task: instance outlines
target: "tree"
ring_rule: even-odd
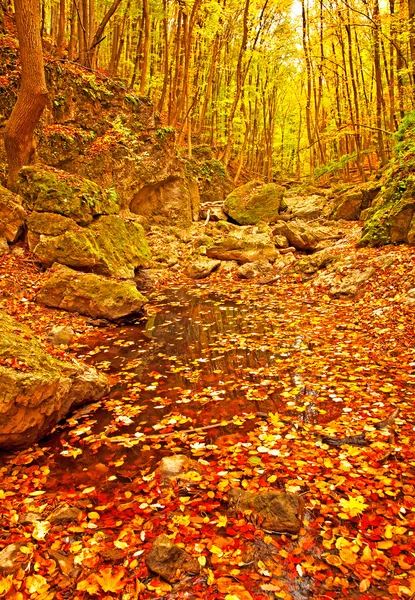
[[[7,184],[10,189],[15,189],[18,173],[21,167],[31,161],[34,153],[33,135],[36,126],[46,105],[48,93],[45,78],[40,29],[40,9],[38,0],[15,0],[16,22],[19,45],[19,51],[22,68],[21,82],[17,100],[5,128],[4,140],[8,163],[8,177]]]

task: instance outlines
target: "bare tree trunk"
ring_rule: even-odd
[[[374,27],[373,31],[374,41],[374,63],[376,87],[376,116],[377,138],[377,148],[380,163],[382,167],[386,162],[386,157],[382,129],[382,110],[383,96],[380,61],[380,24],[379,5],[378,0],[374,0],[373,15]]]
[[[140,95],[145,95],[146,82],[149,59],[150,37],[150,21],[149,4],[148,0],[143,0],[143,19],[144,35],[143,56],[141,72],[140,81]]]
[[[63,53],[65,33],[66,11],[66,5],[65,7],[66,1],[64,0],[60,0],[59,5],[59,23],[57,39],[57,57],[61,57]]]
[[[10,189],[15,189],[19,170],[24,165],[29,163],[35,152],[33,140],[34,130],[39,120],[47,102],[47,90],[45,78],[41,38],[40,33],[40,16],[38,0],[15,0],[17,33],[19,41],[19,51],[22,68],[21,84],[17,100],[5,128],[4,140],[8,163],[8,177],[7,184]]]

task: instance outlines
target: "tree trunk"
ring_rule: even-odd
[[[4,140],[8,163],[8,177],[7,184],[10,189],[15,189],[19,170],[24,165],[29,163],[34,154],[33,133],[47,102],[47,90],[45,78],[41,38],[40,33],[40,13],[38,0],[15,0],[17,33],[19,42],[19,51],[22,68],[21,84],[17,100],[5,128]]]

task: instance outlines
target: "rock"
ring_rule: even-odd
[[[359,220],[362,207],[363,199],[362,192],[353,190],[342,194],[335,203],[331,217],[332,219],[337,220],[341,219],[348,220]]]
[[[313,250],[317,245],[321,238],[319,234],[310,226],[298,221],[290,221],[292,222],[277,223],[273,231],[274,236],[279,235],[277,236],[284,235],[288,240],[290,245],[299,250]]]
[[[273,262],[278,255],[278,250],[276,249],[271,236],[266,233],[249,233],[240,228],[220,240],[213,246],[207,249],[206,255],[211,258],[215,258],[221,260],[235,260],[240,263],[253,262],[260,260],[266,260]]]
[[[30,210],[40,212],[56,213],[72,219],[81,225],[87,225],[98,215],[116,214],[119,210],[117,194],[112,190],[106,191],[97,184],[89,180],[51,167],[27,166],[22,168],[19,174],[18,186],[19,192],[23,198],[25,206]]]
[[[292,219],[306,220],[305,221],[317,219],[328,214],[331,209],[331,203],[323,196],[314,194],[309,196],[297,196],[285,197],[289,212]]]
[[[53,345],[68,345],[72,339],[74,335],[74,331],[71,327],[67,326],[54,326],[51,330],[48,335],[48,341]]]
[[[4,576],[15,573],[21,568],[25,569],[27,565],[31,560],[31,556],[20,551],[21,547],[27,545],[23,542],[21,543],[13,543],[8,545],[0,551],[0,573]]]
[[[375,258],[373,262],[377,267],[383,269],[388,268],[394,264],[397,259],[397,257],[395,253],[388,253],[388,254]]]
[[[154,541],[150,552],[146,559],[146,564],[149,569],[162,577],[171,583],[180,579],[181,572],[197,574],[200,570],[199,562],[184,550],[172,542],[167,535],[163,535],[158,536]]]
[[[109,391],[108,379],[93,368],[76,361],[70,363],[55,359],[45,351],[30,329],[4,313],[0,311],[0,447],[8,450],[20,447],[26,447],[38,440],[49,431],[76,406],[100,399]]]
[[[220,264],[220,260],[215,260],[207,258],[201,257],[187,266],[186,271],[185,270],[187,276],[193,279],[200,279],[208,277]]]
[[[5,237],[0,237],[0,256],[1,256],[10,252],[9,246],[7,240]]]
[[[361,247],[375,247],[388,244],[407,243],[415,246],[415,183],[409,177],[406,181],[402,181],[398,178],[391,178],[375,201],[370,210],[366,213],[363,228],[363,235],[357,245]]]
[[[162,480],[179,477],[184,475],[190,471],[200,471],[200,464],[196,461],[184,455],[172,455],[174,456],[163,457],[158,466],[157,470]]]
[[[301,259],[296,262],[293,268],[293,272],[302,273],[306,275],[312,275],[318,271],[318,270],[326,267],[337,259],[337,256],[332,254],[331,250],[327,251],[322,251],[307,257]]]
[[[72,312],[76,312],[96,318],[114,320],[124,317],[140,314],[147,300],[137,289],[132,281],[114,281],[101,276],[90,273],[82,273],[60,265],[43,286],[35,300],[39,303],[51,307],[60,308]]]
[[[37,513],[29,512],[27,513],[21,514],[19,518],[19,522],[21,525],[25,525],[32,524],[38,521],[42,521],[42,516]]]
[[[88,228],[81,228],[76,231],[69,230],[58,236],[41,236],[38,244],[32,249],[37,260],[49,268],[54,262],[78,269],[85,269],[101,275],[108,275],[119,278],[134,278],[135,269],[147,265],[151,254],[142,226],[132,221],[126,221],[115,215],[98,217]]]
[[[169,177],[167,180],[145,185],[135,194],[130,203],[129,207],[132,212],[158,222],[169,224],[173,223],[185,226],[199,219],[199,209],[200,201],[197,183],[194,179],[178,177]]]
[[[362,283],[363,283],[373,276],[376,270],[370,267],[363,271],[357,270],[353,270],[344,277],[340,283],[335,283],[329,291],[330,295],[334,296],[349,295],[356,295],[360,288]]]
[[[228,195],[223,206],[224,212],[241,225],[254,225],[260,222],[270,223],[277,220],[284,194],[284,188],[274,183],[265,184],[257,181],[253,181],[237,188]]]
[[[276,247],[280,249],[285,249],[289,247],[289,243],[287,238],[285,236],[281,235],[277,235],[273,237],[273,240]]]
[[[294,534],[298,533],[301,527],[301,521],[304,505],[302,498],[294,493],[273,492],[251,493],[237,488],[230,490],[228,495],[230,509],[236,512],[252,511],[252,518],[258,525],[262,529],[269,532],[286,532]]]
[[[76,507],[71,507],[67,505],[60,505],[55,508],[48,518],[49,522],[53,525],[60,524],[67,522],[74,521],[79,521],[83,511]]]
[[[0,185],[0,237],[4,237],[8,242],[12,243],[16,241],[22,231],[23,225],[27,216],[26,212],[22,206],[22,198]]]
[[[235,272],[239,266],[239,262],[238,264],[237,262],[232,260],[233,261],[222,261],[217,271],[223,274],[230,274]]]
[[[227,217],[223,210],[222,206],[208,206],[204,205],[200,211],[200,220],[205,221],[208,219],[211,222],[226,221]]]
[[[238,277],[245,279],[253,279],[262,276],[269,275],[273,269],[271,264],[267,261],[262,260],[262,261],[251,262],[243,264],[237,269],[237,273]]]
[[[77,228],[77,224],[74,219],[58,214],[50,212],[33,212],[28,218],[26,222],[29,231],[38,234],[42,234],[50,236],[56,236],[61,234],[68,230],[73,230]]]

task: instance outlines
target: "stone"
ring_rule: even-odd
[[[197,183],[194,179],[179,177],[169,177],[168,179],[154,183],[147,184],[137,191],[131,201],[129,207],[131,212],[160,223],[173,224],[184,226],[189,225],[194,221],[198,221],[200,201]]]
[[[53,345],[69,345],[74,335],[74,330],[69,326],[54,326],[51,330],[48,335],[48,341]]]
[[[205,221],[216,222],[225,220],[226,222],[227,216],[223,210],[222,206],[218,206],[212,205],[214,206],[205,206],[201,207],[200,212],[200,220]]]
[[[258,181],[252,181],[235,189],[227,197],[224,203],[223,209],[225,213],[240,225],[254,225],[260,222],[271,223],[278,219],[285,190],[283,187],[273,183],[265,184]]]
[[[288,210],[292,219],[296,219],[308,221],[320,218],[330,212],[331,208],[331,203],[323,196],[314,194],[309,196],[297,196],[285,197],[285,200],[288,206]]]
[[[257,261],[253,262],[245,263],[239,266],[237,270],[237,277],[244,279],[254,279],[258,277],[262,277],[269,274],[273,269],[272,265],[267,261]]]
[[[239,229],[220,239],[211,247],[206,249],[206,255],[211,258],[222,260],[235,260],[240,263],[253,262],[260,260],[267,260],[273,263],[279,254],[270,235],[266,233],[250,233],[240,228]]]
[[[67,522],[74,521],[79,521],[83,511],[76,507],[72,507],[63,504],[56,507],[53,511],[48,518],[49,522],[53,525],[60,524]]]
[[[0,551],[0,573],[4,576],[16,573],[21,568],[25,569],[31,559],[30,555],[21,551],[20,548],[26,545],[23,541],[20,543],[13,543],[6,546]]]
[[[6,238],[4,237],[0,237],[0,256],[9,253],[10,249]]]
[[[147,300],[137,289],[133,281],[116,281],[91,273],[82,273],[63,266],[57,266],[52,275],[43,286],[37,296],[36,301],[40,304],[86,315],[95,318],[102,318],[112,320],[128,317],[142,313],[143,307]]]
[[[285,249],[289,247],[289,244],[288,240],[285,236],[281,235],[275,235],[273,239],[275,246],[280,249]]]
[[[146,564],[149,569],[162,577],[170,583],[180,580],[181,572],[196,574],[201,570],[198,561],[183,549],[173,543],[167,535],[163,534],[157,537],[153,542],[151,550],[146,559]]]
[[[0,237],[4,237],[8,242],[12,243],[16,241],[23,229],[23,227],[27,214],[22,205],[22,198],[0,185]]]
[[[93,402],[103,397],[109,390],[108,379],[102,374],[98,373],[95,369],[77,361],[65,362],[57,359],[48,354],[31,330],[3,312],[0,313],[0,447],[8,450],[20,447],[28,447],[47,433],[74,408],[89,401]]]
[[[30,211],[56,213],[72,219],[81,225],[86,225],[92,222],[93,218],[100,215],[116,214],[119,210],[117,194],[112,190],[106,191],[97,184],[83,177],[74,175],[52,167],[36,166],[27,166],[22,168],[19,174],[18,186],[19,192],[23,198],[24,204]]]
[[[196,461],[184,455],[178,455],[163,457],[158,466],[157,470],[162,480],[184,476],[190,471],[200,471],[200,464]]]
[[[69,230],[59,236],[45,236],[41,235],[38,244],[32,249],[37,261],[49,268],[54,262],[78,269],[84,269],[98,274],[111,276],[119,278],[134,278],[136,268],[147,266],[151,256],[151,252],[146,239],[144,230],[141,225],[133,221],[126,221],[115,215],[98,217],[88,228],[81,228],[76,231]]]
[[[310,226],[300,221],[291,221],[289,222],[277,223],[273,231],[273,236],[278,236],[282,235],[286,237],[290,245],[299,250],[314,250],[321,238],[318,232]]]
[[[337,220],[341,219],[348,220],[359,220],[362,207],[363,199],[362,193],[359,189],[358,191],[353,190],[345,193],[336,200],[331,217],[332,219]]]
[[[293,267],[293,271],[298,273],[302,273],[306,275],[312,275],[320,269],[322,269],[326,267],[330,264],[334,262],[337,258],[330,250],[326,251],[323,250],[314,254],[310,256],[305,257],[297,261],[296,262]]]
[[[203,257],[199,257],[199,258],[192,262],[188,265],[185,272],[187,276],[193,279],[202,279],[208,277],[220,264],[220,260],[215,260]]]
[[[361,288],[362,283],[363,283],[372,277],[375,272],[375,268],[369,267],[362,271],[356,269],[349,272],[340,282],[333,285],[329,291],[330,295],[334,296],[351,295],[351,296],[356,295]]]
[[[249,511],[253,521],[262,529],[268,532],[272,532],[297,534],[301,527],[301,520],[304,508],[304,503],[301,497],[293,493],[273,492],[252,493],[234,487],[228,494],[230,509],[236,512],[242,512]]]
[[[73,230],[77,228],[77,224],[75,220],[56,213],[48,212],[38,212],[34,211],[28,218],[26,222],[29,231],[35,234],[41,234],[51,236],[58,236],[68,230]]]

